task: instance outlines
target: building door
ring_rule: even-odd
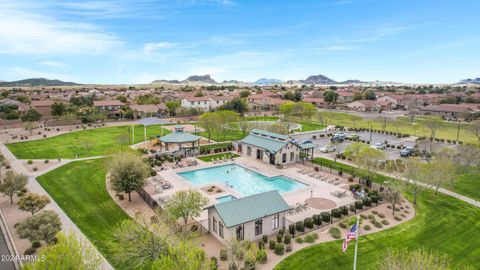
[[[270,160],[270,164],[274,165],[275,163],[275,155],[274,154],[270,154],[270,158],[269,156]]]
[[[258,149],[257,148],[256,158],[258,159],[262,159],[263,157],[263,151]]]
[[[244,225],[239,225],[241,226],[238,226],[236,230],[236,234],[237,240],[242,241],[240,240],[244,240]]]

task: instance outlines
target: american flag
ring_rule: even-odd
[[[342,247],[342,251],[345,252],[346,252],[348,247],[348,243],[352,240],[357,238],[357,224],[354,224],[346,236],[346,237],[343,243]]]

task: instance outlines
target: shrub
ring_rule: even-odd
[[[243,260],[244,258],[244,251],[240,249],[235,253],[235,254],[238,260]]]
[[[373,221],[371,221],[374,226],[378,228],[382,228],[383,226],[381,223],[375,220]]]
[[[371,230],[371,227],[369,225],[365,225],[364,228],[364,229],[368,231],[369,230]]]
[[[385,215],[382,213],[378,213],[378,216],[381,218],[385,218]]]
[[[340,227],[344,229],[348,228],[347,227],[347,225],[345,223],[341,222],[339,223],[339,227]]]
[[[315,242],[315,238],[314,238],[313,234],[309,234],[304,237],[305,242],[309,243],[313,243]]]
[[[260,240],[258,243],[258,248],[260,249],[264,249],[265,243],[263,240]]]
[[[283,234],[277,233],[276,238],[278,243],[281,243],[283,239]]]
[[[238,270],[238,267],[235,262],[231,262],[229,265],[228,270]]]
[[[24,253],[24,255],[31,255],[35,253],[36,251],[36,249],[32,247],[31,247],[27,249],[26,249]]]
[[[35,249],[41,247],[41,242],[37,240],[35,240],[31,242],[31,247]]]
[[[384,225],[389,225],[389,222],[387,220],[383,220],[380,222]]]
[[[372,205],[372,201],[371,199],[367,197],[367,198],[362,199],[362,202],[365,206],[370,207]]]
[[[380,199],[378,195],[374,194],[370,196],[370,199],[372,203],[378,204],[378,203]]]
[[[34,163],[33,162],[32,160],[28,160],[27,163],[28,164],[30,165]]]
[[[291,236],[288,234],[287,233],[284,237],[284,244],[285,244],[287,245],[291,243]]]
[[[332,237],[336,239],[339,239],[341,236],[340,230],[336,227],[333,227],[329,229],[329,232]]]
[[[295,242],[299,244],[302,244],[304,241],[302,237],[297,237],[296,239],[295,237]]]
[[[306,228],[312,229],[314,226],[314,222],[312,218],[307,218],[304,220],[304,224]]]
[[[34,166],[33,171],[37,171],[38,169],[39,168],[35,167]]]
[[[220,252],[219,256],[221,261],[226,261],[228,258],[228,253],[226,249],[221,249]]]
[[[285,230],[281,229],[278,231],[278,234],[284,235],[285,234]]]
[[[330,222],[331,218],[331,217],[330,213],[326,212],[323,212],[320,214],[322,218],[323,223],[324,222]]]
[[[313,233],[314,238],[316,241],[319,237],[317,233]]]
[[[275,246],[276,243],[275,240],[270,240],[269,243],[269,249],[273,250]]]
[[[355,212],[356,208],[355,210],[355,205],[351,204],[353,205],[349,205],[349,209],[351,212]]]
[[[407,216],[405,214],[401,213],[400,216],[405,218]]]
[[[292,251],[292,247],[290,243],[289,245],[286,245],[285,251],[287,252],[291,252]]]
[[[278,243],[277,243],[274,248],[274,250],[275,254],[279,255],[283,255],[284,253],[284,244]]]
[[[263,264],[267,262],[267,252],[263,249],[261,249],[257,251],[256,255],[256,259],[258,262]]]
[[[402,218],[398,216],[395,216],[394,219],[398,221],[402,221]]]
[[[251,258],[253,259],[246,259],[244,263],[244,267],[241,269],[248,269],[255,270],[256,258]]]
[[[290,224],[289,227],[289,233],[293,236],[295,236],[295,232],[296,232],[295,226],[294,224]]]
[[[48,159],[43,162],[46,163],[46,164],[50,162],[49,161]]]
[[[296,223],[295,226],[296,231],[303,232],[304,232],[304,222],[302,221],[300,221]]]
[[[316,214],[312,216],[312,218],[314,222],[315,225],[320,226],[322,224],[322,220],[320,216],[321,215]]]
[[[342,213],[340,209],[336,208],[334,209],[332,209],[331,213],[332,217],[339,218],[340,218],[342,217]]]
[[[357,191],[361,189],[361,185],[359,184],[351,184],[353,185],[349,185],[349,190],[352,191],[353,189],[357,190]]]
[[[370,214],[369,216],[368,214],[368,219],[373,220],[375,220],[375,216]]]
[[[262,239],[264,243],[267,243],[268,241],[268,236],[266,235],[262,235]]]
[[[408,210],[404,210],[404,213],[409,214],[410,212]]]
[[[213,255],[210,259],[212,266],[212,270],[217,270],[218,268],[218,261],[216,257],[214,256]]]
[[[348,208],[345,206],[341,208],[340,207],[342,215],[347,216],[348,214]]]
[[[378,211],[374,210],[373,209],[372,214],[377,215],[378,213]]]
[[[363,209],[363,203],[360,201],[356,201],[355,204],[355,208],[361,210],[359,209]]]

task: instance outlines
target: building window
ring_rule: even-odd
[[[222,222],[219,222],[219,236],[222,238],[224,238],[224,227]]]
[[[294,160],[295,154],[296,153],[292,152],[290,154],[290,162],[293,162]]]
[[[255,236],[262,234],[262,219],[255,221]]]
[[[275,230],[279,228],[279,214],[277,214],[273,216],[272,225],[272,229]]]
[[[251,154],[252,150],[250,146],[247,146],[247,155],[250,156],[251,156]]]
[[[282,155],[282,163],[285,163],[287,159],[287,155],[288,154],[284,153]]]
[[[236,232],[237,240],[244,240],[244,225],[241,225],[237,227]]]
[[[212,226],[212,230],[215,232],[217,232],[217,222],[215,217],[212,217],[212,221],[213,225]]]

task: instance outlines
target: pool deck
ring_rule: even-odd
[[[201,190],[200,187],[210,186],[209,184],[201,186],[195,186],[176,173],[207,168],[230,164],[234,163],[266,176],[271,177],[282,175],[293,179],[307,185],[307,187],[292,191],[281,193],[288,205],[295,207],[299,204],[304,204],[306,200],[312,197],[323,198],[333,201],[337,207],[349,204],[355,201],[355,200],[348,191],[346,197],[341,198],[331,195],[332,192],[338,191],[343,192],[348,190],[348,180],[340,176],[331,174],[324,172],[317,172],[317,175],[321,175],[330,179],[337,179],[341,181],[341,184],[335,185],[298,172],[299,169],[313,170],[301,164],[293,164],[282,169],[278,169],[269,164],[249,158],[243,157],[238,157],[231,161],[222,163],[204,162],[197,159],[198,165],[193,166],[160,171],[156,177],[168,180],[174,187],[164,190],[159,186],[155,186],[155,182],[150,180],[146,189],[154,199],[167,198],[179,190],[197,189],[209,199],[208,206],[219,202],[214,198],[229,195],[239,198],[243,196],[224,184],[214,184],[222,188],[223,192],[209,195]],[[295,222],[319,213],[323,211],[327,211],[331,209],[319,209],[308,207],[306,209],[286,215],[289,222]],[[207,219],[207,211],[203,211],[202,215],[196,220],[199,221]]]

